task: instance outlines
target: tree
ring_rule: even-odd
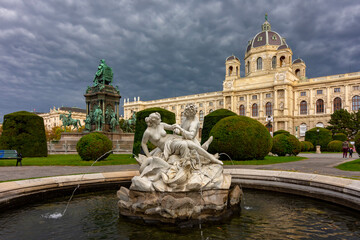
[[[337,133],[344,133],[348,138],[352,138],[359,132],[360,128],[360,111],[350,113],[345,109],[339,109],[341,110],[336,110],[331,116],[331,120],[327,123],[331,124],[326,128],[330,130],[331,130],[333,135]]]
[[[341,110],[336,110],[332,115],[331,113],[331,118],[329,122],[327,122],[331,125],[327,127],[331,131],[333,135],[337,133],[343,133],[348,136],[352,133],[352,114],[350,113],[345,109],[339,109]]]

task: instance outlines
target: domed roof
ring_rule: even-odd
[[[248,44],[246,52],[250,51],[253,47],[254,48],[266,45],[270,45],[279,46],[279,48],[277,49],[288,48],[288,46],[285,41],[285,38],[282,38],[277,32],[273,31],[271,31],[271,26],[269,22],[267,20],[267,14],[265,17],[265,21],[262,26],[262,30],[260,33],[256,34],[254,38],[249,41]]]
[[[239,62],[239,60],[236,56],[233,55],[229,56],[226,60],[226,61],[233,60],[238,60]]]
[[[304,61],[300,58],[299,58],[295,60],[294,59],[293,64],[300,63],[304,63]]]

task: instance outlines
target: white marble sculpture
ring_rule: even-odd
[[[201,146],[196,137],[198,133],[200,124],[196,115],[197,111],[196,106],[192,104],[188,104],[185,109],[184,114],[186,118],[180,126],[176,124],[171,125],[161,122],[161,117],[159,113],[151,113],[145,120],[148,126],[143,135],[142,142],[142,147],[146,156],[140,155],[136,158],[140,165],[140,176],[134,177],[132,180],[131,190],[144,191],[174,192],[185,191],[195,191],[209,189],[229,189],[231,181],[231,176],[227,175],[223,175],[222,161],[217,159],[217,155],[213,155],[207,152],[207,149],[212,140],[212,137]],[[147,145],[148,140],[158,148],[149,153]],[[172,130],[174,134],[167,134],[165,130]]]

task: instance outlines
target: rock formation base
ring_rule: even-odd
[[[128,189],[123,187],[116,193],[120,200],[118,204],[120,215],[134,219],[140,219],[147,223],[163,223],[188,225],[197,224],[200,220],[201,222],[212,221],[218,221],[231,215],[235,210],[239,212],[242,194],[242,190],[237,185],[231,189],[221,189],[197,191],[179,192],[158,192],[154,191],[148,192],[144,192]]]

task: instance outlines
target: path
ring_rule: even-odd
[[[342,171],[333,167],[345,161],[351,161],[357,158],[357,154],[354,154],[354,158],[350,159],[343,159],[341,153],[336,153],[332,154],[298,154],[309,159],[307,159],[300,161],[267,165],[239,165],[225,166],[225,168],[236,168],[253,169],[276,170],[297,171],[299,172],[312,173],[344,177],[348,177],[360,179],[360,171]],[[43,177],[65,175],[87,173],[110,172],[129,170],[137,170],[139,165],[112,165],[110,166],[38,166],[6,167],[0,167],[0,181]]]

